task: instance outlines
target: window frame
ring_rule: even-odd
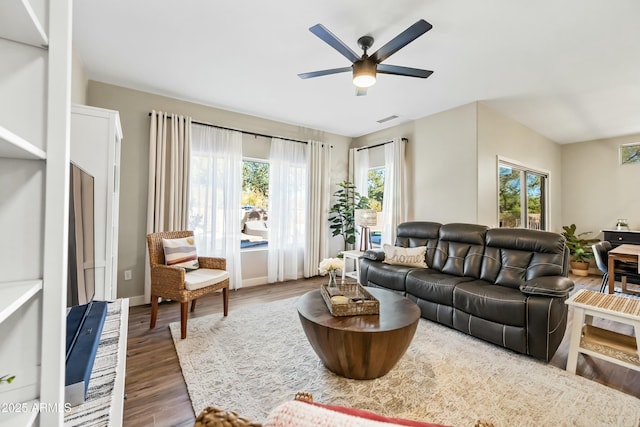
[[[551,230],[550,211],[551,198],[550,189],[550,185],[551,175],[550,171],[535,167],[515,160],[500,156],[496,156],[496,161],[496,223],[500,228],[500,169],[502,165],[520,171],[521,189],[524,182],[526,189],[526,178],[528,173],[544,176],[544,184],[541,190],[541,212],[543,216],[541,219],[541,224],[539,230],[544,231]],[[524,228],[529,229],[528,213],[528,209],[521,209],[521,223],[524,224],[517,228]],[[521,191],[520,198],[521,207],[528,208],[528,196],[527,191]]]
[[[640,147],[640,142],[631,142],[633,143],[628,143],[619,145],[619,154],[618,152],[619,160],[619,164],[622,165],[636,165],[640,164],[640,156],[637,160],[633,161],[629,161],[624,159],[623,156],[623,152],[625,148],[630,147]]]

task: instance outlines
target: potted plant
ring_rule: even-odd
[[[566,245],[570,252],[572,259],[570,262],[572,273],[579,276],[588,276],[589,260],[593,258],[593,254],[591,245],[599,241],[596,239],[586,239],[582,237],[592,232],[584,232],[576,234],[576,224],[572,224],[568,226],[563,226],[563,230],[562,234],[566,240]]]
[[[356,233],[354,217],[354,213],[355,209],[369,208],[369,201],[367,197],[361,195],[357,192],[354,184],[348,181],[345,181],[337,184],[339,188],[333,195],[337,202],[331,207],[329,213],[330,229],[332,229],[332,236],[342,235],[346,247],[355,243],[356,239]]]

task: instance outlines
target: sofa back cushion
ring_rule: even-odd
[[[472,224],[451,223],[440,226],[439,237],[433,259],[432,268],[448,274],[467,277],[479,278],[483,259],[485,238],[488,228],[482,225]]]
[[[481,279],[489,281],[507,287],[518,288],[527,281],[537,277],[553,275],[566,276],[565,261],[566,256],[565,241],[563,236],[557,233],[534,230],[509,228],[496,228],[488,231],[486,235],[486,246],[482,264]]]
[[[435,222],[427,222],[413,221],[399,224],[397,230],[395,246],[410,248],[424,246],[426,247],[425,259],[427,266],[432,267],[434,255],[439,236],[439,231],[442,224]]]

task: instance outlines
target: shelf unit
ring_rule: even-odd
[[[0,385],[0,402],[11,404],[0,415],[0,426],[61,426],[64,410],[64,352],[68,197],[71,52],[71,0],[5,0],[0,3],[0,54],[3,64],[0,70],[0,200],[0,234],[5,242],[0,251],[0,375],[16,375],[13,383]]]

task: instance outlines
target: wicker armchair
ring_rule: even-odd
[[[155,327],[158,310],[158,298],[165,298],[180,302],[181,306],[181,339],[186,338],[187,330],[188,304],[191,300],[191,311],[194,311],[197,298],[212,292],[222,289],[223,293],[223,304],[224,316],[228,316],[229,276],[226,271],[226,258],[198,257],[200,268],[187,274],[183,268],[165,265],[165,259],[162,239],[173,239],[193,236],[193,231],[170,231],[149,234],[147,238],[149,252],[151,280],[151,300],[152,308],[150,324],[151,329]]]

